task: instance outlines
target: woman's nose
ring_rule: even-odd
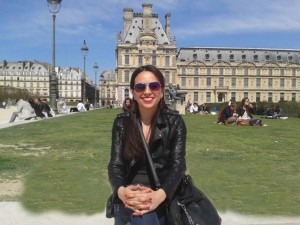
[[[145,92],[143,93],[150,94],[152,93],[150,87],[149,89],[149,85],[146,85]]]

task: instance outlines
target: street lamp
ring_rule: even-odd
[[[99,69],[98,65],[96,62],[93,67],[95,74],[95,91],[94,104],[94,108],[96,108],[97,98],[97,82],[96,77],[97,79],[97,73]]]
[[[102,84],[101,80],[102,82],[104,78],[103,73],[100,75],[99,89],[100,95],[100,108],[102,106],[102,102],[103,92],[102,94],[103,88],[101,88],[101,82]]]
[[[51,107],[56,114],[57,112],[57,105],[56,101],[59,96],[58,95],[58,86],[56,73],[55,68],[55,25],[56,13],[58,13],[60,9],[62,0],[47,0],[49,10],[52,15],[53,21],[53,31],[52,50],[52,69],[50,79],[50,103]]]
[[[86,92],[85,77],[86,75],[85,74],[86,58],[87,55],[89,50],[86,44],[86,43],[85,39],[81,48],[81,52],[84,59],[84,74],[83,79],[81,99],[81,100],[83,104],[86,100]]]

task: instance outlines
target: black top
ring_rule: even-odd
[[[137,162],[137,167],[136,174],[133,175],[133,178],[131,182],[129,183],[134,184],[140,184],[144,186],[151,187],[150,182],[148,175],[149,173],[147,171],[147,163],[145,159],[141,159],[143,160],[139,160],[138,164]]]

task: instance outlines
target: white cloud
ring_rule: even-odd
[[[300,17],[297,11],[300,6],[300,1],[293,1],[288,4],[284,1],[279,0],[267,1],[254,0],[252,1],[238,1],[243,4],[237,4],[236,0],[223,1],[218,1],[224,5],[224,9],[221,12],[215,13],[213,8],[210,9],[212,15],[204,17],[201,16],[201,10],[199,11],[199,15],[192,18],[189,23],[182,24],[183,22],[173,27],[173,33],[176,33],[178,37],[183,38],[188,36],[192,37],[201,35],[212,34],[230,34],[256,32],[291,31],[300,30]],[[205,11],[209,10],[206,6]]]

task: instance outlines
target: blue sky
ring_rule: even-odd
[[[151,1],[129,0],[62,0],[62,6],[56,20],[56,65],[62,67],[80,67],[83,71],[83,59],[80,49],[85,39],[90,50],[86,59],[86,72],[94,80],[93,66],[96,61],[99,66],[98,76],[102,70],[110,70],[115,69],[115,50],[117,33],[123,30],[123,8],[133,8],[134,12],[142,12],[142,3],[153,3],[153,13],[158,13],[161,23],[165,25],[164,15],[171,12],[171,37],[176,36],[178,48],[183,47],[225,47],[260,48],[300,49],[300,0],[155,0]],[[6,60],[10,62],[22,60],[35,60],[52,63],[52,18],[47,7],[47,0],[0,0],[0,13],[2,22],[0,28],[0,60]]]

